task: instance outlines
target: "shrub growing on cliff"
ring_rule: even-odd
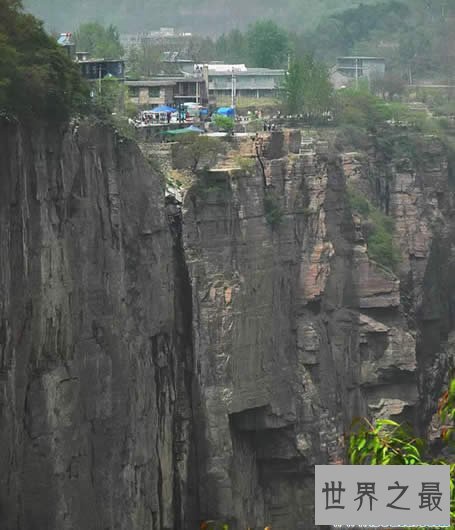
[[[35,117],[63,121],[73,112],[81,109],[88,102],[88,90],[79,73],[78,68],[66,55],[64,50],[43,30],[42,23],[31,15],[24,13],[19,0],[0,0],[0,110],[24,118]]]
[[[378,263],[392,270],[396,270],[400,260],[400,254],[393,241],[394,224],[392,219],[377,208],[360,192],[350,187],[348,189],[348,197],[350,208],[355,212],[361,216],[365,227],[368,253],[369,257]]]
[[[267,191],[264,198],[264,210],[266,219],[272,228],[276,228],[282,221],[283,216],[283,212],[280,203],[279,197],[275,193],[271,191]]]

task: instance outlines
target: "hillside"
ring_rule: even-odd
[[[239,0],[101,0],[96,1],[82,0],[73,3],[68,0],[25,0],[23,5],[44,20],[49,29],[59,31],[74,29],[81,22],[92,20],[116,24],[122,32],[130,32],[154,29],[164,26],[173,26],[189,31],[212,35],[237,27],[245,27],[250,21],[260,18],[271,18],[293,30],[311,29],[322,17],[361,4],[354,0],[285,0],[278,5],[271,0],[250,0],[246,2]],[[363,0],[363,4],[374,3],[374,0]]]

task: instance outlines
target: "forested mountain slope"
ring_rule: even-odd
[[[350,0],[285,0],[277,4],[272,0],[199,0],[99,0],[95,2],[91,0],[25,0],[25,6],[44,20],[49,28],[54,30],[75,29],[78,23],[89,20],[97,20],[104,23],[114,23],[124,32],[154,29],[169,25],[205,34],[215,34],[237,27],[245,27],[248,22],[260,18],[271,18],[293,30],[311,29],[323,16],[358,5],[361,2]],[[371,0],[363,0],[363,4],[375,3]]]

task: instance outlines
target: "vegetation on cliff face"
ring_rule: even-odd
[[[394,226],[393,219],[382,212],[376,207],[363,195],[359,191],[348,186],[348,198],[351,209],[361,217],[367,243],[367,248],[369,257],[378,263],[392,270],[396,270],[400,260],[399,250],[395,246],[393,239]]]
[[[441,439],[445,444],[449,456],[444,458],[435,458],[430,455],[424,440],[414,435],[411,427],[387,419],[377,420],[373,424],[365,418],[358,419],[354,423],[352,431],[349,437],[348,452],[348,459],[350,464],[381,465],[401,465],[450,464],[451,476],[451,509],[452,529],[455,524],[455,449],[454,443],[455,431],[455,379],[453,379],[440,399],[438,410],[439,421],[442,425],[440,435]]]
[[[79,74],[77,66],[66,56],[64,52],[44,30],[41,23],[31,15],[24,13],[19,0],[0,0],[0,111],[23,118],[37,117],[55,120],[64,120],[73,112],[82,108],[87,103],[88,91]]]

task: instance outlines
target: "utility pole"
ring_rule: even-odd
[[[355,61],[355,72],[356,86],[356,90],[358,90],[359,83],[358,64],[358,58],[356,58]]]
[[[236,79],[234,69],[234,67],[232,67],[232,71],[231,90],[231,107],[234,108],[235,108],[236,95]]]

